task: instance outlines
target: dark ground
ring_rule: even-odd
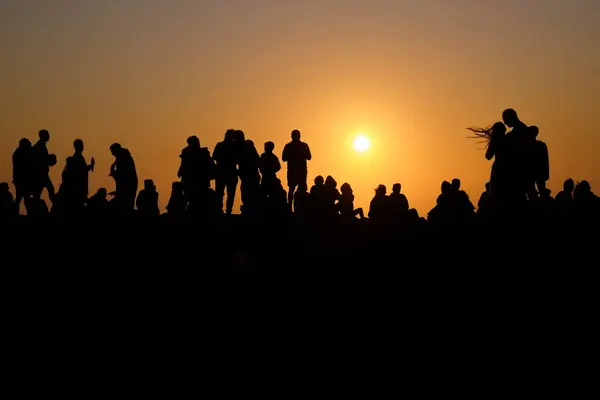
[[[72,391],[74,381],[100,392],[118,377],[149,391],[172,374],[184,380],[203,367],[211,371],[200,375],[223,380],[223,391],[243,384],[242,391],[251,391],[258,379],[239,380],[237,373],[283,382],[302,373],[320,376],[328,382],[340,374],[360,382],[373,378],[390,381],[392,371],[406,367],[410,373],[400,373],[422,390],[475,390],[478,382],[486,392],[499,390],[518,376],[533,385],[541,374],[547,381],[541,387],[555,387],[548,379],[566,382],[567,373],[584,380],[591,370],[584,365],[596,336],[595,319],[598,301],[597,231],[576,227],[506,225],[499,227],[470,226],[437,231],[426,225],[403,232],[364,220],[332,224],[306,224],[288,221],[257,224],[234,217],[211,224],[174,224],[165,219],[152,222],[77,221],[70,224],[20,220],[17,224],[4,225],[2,243],[2,315],[7,353],[13,355],[13,373],[34,366],[48,379],[43,388],[47,392],[61,382],[55,375],[67,380]],[[307,382],[286,383],[287,392]],[[355,384],[346,382],[340,387],[347,390]],[[572,394],[572,385],[563,385]]]

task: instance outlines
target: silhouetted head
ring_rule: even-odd
[[[452,189],[457,190],[457,191],[460,190],[461,184],[461,182],[459,178],[454,178],[452,181],[451,186],[452,184]]]
[[[328,175],[325,180],[325,185],[330,186],[334,188],[338,187],[337,186],[337,183],[335,179],[330,175]]]
[[[504,136],[506,133],[506,125],[502,122],[498,122],[494,123],[491,129],[491,135],[494,137],[500,136]]]
[[[249,139],[244,142],[244,144],[247,149],[256,151],[255,145],[253,141]]]
[[[548,198],[552,197],[551,196],[551,190],[548,188],[544,188],[546,189],[543,189],[541,193],[540,192],[541,197]]]
[[[26,138],[22,138],[19,142],[19,148],[25,150],[30,149],[32,146],[30,140]]]
[[[82,140],[81,139],[77,139],[73,142],[73,146],[76,152],[83,152],[84,148],[84,144]]]
[[[564,192],[568,193],[572,193],[575,187],[575,184],[572,178],[569,178],[563,182],[563,188]]]
[[[149,190],[155,190],[155,186],[153,180],[151,179],[148,179],[144,180],[144,189]]]
[[[245,141],[245,133],[241,130],[235,130],[235,141],[236,141],[240,143],[244,143]]]
[[[579,182],[574,190],[580,194],[587,194],[591,193],[591,186],[587,180],[582,180],[584,181]]]
[[[299,141],[301,137],[301,134],[299,130],[296,129],[291,132],[291,139],[295,141]]]
[[[396,194],[400,194],[401,192],[401,184],[399,183],[394,183],[392,189],[392,193]]]
[[[272,153],[275,147],[274,143],[271,141],[269,141],[264,144],[264,151],[267,153]]]
[[[507,109],[503,111],[502,116],[504,122],[507,126],[512,128],[513,127],[517,125],[520,121],[518,117],[517,112],[513,109]]]
[[[539,133],[539,128],[536,126],[529,126],[528,129],[531,134],[533,138],[537,138],[537,137]]]
[[[340,190],[341,193],[344,194],[348,195],[353,193],[353,191],[349,183],[345,183],[341,185]]]
[[[96,194],[99,197],[104,199],[107,198],[108,194],[107,189],[105,188],[99,188]]]
[[[198,137],[194,135],[187,138],[187,143],[189,147],[194,147],[196,148],[200,147],[200,141]]]
[[[443,181],[441,185],[441,192],[442,194],[446,194],[452,190],[452,186],[450,182],[446,181]]]
[[[45,143],[49,142],[50,138],[50,134],[49,133],[46,129],[41,129],[38,134],[39,138],[40,141]]]
[[[491,183],[489,182],[488,181],[485,185],[486,192],[487,191],[489,191],[491,187]]]
[[[324,180],[323,176],[319,175],[317,176],[316,176],[314,180],[314,184],[317,186],[323,185],[324,184]]]
[[[113,143],[110,147],[111,154],[116,157],[122,149],[122,146],[118,143]]]
[[[235,130],[233,129],[229,129],[225,132],[224,141],[229,142],[231,142],[235,140]]]
[[[387,191],[387,189],[385,185],[381,184],[375,189],[376,196],[382,196],[386,195]]]

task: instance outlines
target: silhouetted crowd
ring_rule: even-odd
[[[332,176],[317,176],[310,190],[307,181],[308,162],[312,157],[309,145],[302,141],[298,129],[291,132],[291,141],[284,146],[280,160],[287,165],[287,192],[278,176],[282,167],[273,142],[265,142],[263,154],[259,154],[252,140],[246,139],[242,130],[227,129],[223,140],[216,145],[212,156],[195,135],[190,137],[180,155],[179,180],[173,183],[164,218],[176,221],[192,218],[212,219],[231,214],[239,182],[241,198],[241,215],[252,220],[296,218],[305,221],[322,221],[365,219],[380,223],[411,226],[422,224],[437,226],[459,226],[476,222],[489,222],[528,217],[538,220],[571,219],[583,220],[598,217],[600,202],[587,181],[576,183],[570,178],[566,180],[562,191],[553,198],[546,184],[550,176],[547,144],[538,139],[539,128],[522,123],[513,109],[506,109],[503,114],[503,122],[497,122],[489,128],[469,128],[477,137],[485,140],[487,147],[486,158],[493,161],[490,179],[475,208],[458,178],[443,183],[435,206],[424,219],[410,206],[400,183],[393,184],[390,195],[385,184],[377,187],[367,213],[361,208],[355,208],[353,191],[349,182],[339,186]],[[66,159],[60,185],[57,192],[49,176],[50,168],[57,166],[57,157],[48,151],[50,133],[41,129],[37,143],[33,144],[26,138],[21,139],[12,159],[15,195],[11,194],[8,183],[0,183],[0,216],[4,221],[18,216],[23,202],[29,218],[55,216],[62,220],[88,218],[123,217],[133,215],[146,220],[160,217],[159,195],[152,179],[145,179],[140,191],[134,158],[129,150],[116,142],[109,147],[114,159],[109,172],[115,183],[114,192],[101,187],[94,195],[89,195],[89,174],[95,170],[95,160],[85,161],[83,141],[75,139],[73,155]],[[48,193],[51,207],[40,197],[45,188]]]

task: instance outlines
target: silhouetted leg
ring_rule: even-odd
[[[16,190],[15,197],[15,206],[17,214],[19,214],[20,210],[20,205],[23,200],[27,194],[27,189],[25,188],[21,185],[15,185]]]
[[[127,211],[131,211],[135,209],[135,201],[137,196],[138,182],[131,182],[124,185],[121,191],[117,190],[117,198],[119,199],[118,204],[122,209]]]
[[[294,198],[294,196],[297,185],[293,184],[291,184],[289,185],[288,196],[288,203],[290,207],[292,207]]]
[[[230,177],[227,183],[226,187],[227,191],[226,211],[227,215],[232,213],[238,181],[238,177],[236,176],[232,176],[234,177]]]
[[[42,187],[39,193],[39,197],[41,194],[44,188],[47,189],[48,193],[49,199],[54,204],[56,192],[55,194],[55,188],[49,176],[50,175],[46,175],[43,180]]]
[[[227,186],[226,181],[224,178],[218,177],[215,181],[215,192],[217,196],[219,205],[219,209],[222,213],[223,211],[223,206],[226,186]]]
[[[306,180],[306,176],[304,176],[304,180],[299,183],[298,186],[298,190],[302,192],[303,191],[308,191],[308,185]]]
[[[44,184],[38,179],[37,179],[33,182],[32,187],[30,193],[31,196],[38,199],[40,198],[44,188]]]
[[[135,202],[138,192],[138,181],[136,181],[132,184],[129,203],[131,205],[130,208],[132,211],[135,207]]]

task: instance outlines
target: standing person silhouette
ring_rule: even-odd
[[[532,162],[533,166],[533,176],[535,184],[539,193],[542,195],[546,192],[546,184],[550,177],[549,156],[548,149],[546,143],[538,139],[539,129],[537,126],[530,126],[529,130],[532,136],[535,140],[533,150],[533,157]]]
[[[47,144],[50,140],[50,133],[45,129],[39,130],[39,140],[32,148],[32,196],[39,200],[44,189],[47,189],[50,200],[52,203],[54,200],[55,192],[55,188],[49,175],[50,167],[55,166],[57,162],[56,156],[48,153]]]
[[[200,198],[205,192],[206,188],[210,188],[210,182],[214,177],[214,164],[209,151],[206,147],[201,147],[200,139],[196,136],[190,136],[187,140],[187,147],[183,149],[180,156],[181,162],[178,172],[178,176],[184,185],[184,192],[186,195],[188,205],[197,202],[198,205],[201,200]]]
[[[138,180],[135,163],[129,150],[122,147],[119,143],[115,143],[110,146],[111,154],[115,157],[115,161],[111,166],[110,175],[115,181],[116,186],[115,197],[115,201],[118,207],[123,210],[133,210],[135,206],[135,202],[137,194]]]
[[[80,139],[76,139],[73,143],[74,151],[72,164],[75,170],[77,190],[84,201],[88,198],[89,192],[89,172],[93,172],[95,167],[95,160],[92,156],[89,166],[87,163],[83,154],[84,148],[84,142]]]
[[[512,129],[506,133],[505,141],[506,159],[508,162],[507,166],[508,190],[510,205],[512,207],[519,207],[523,205],[527,194],[535,185],[533,166],[535,139],[531,133],[527,125],[521,121],[514,109],[507,109],[503,111],[502,117],[505,124]]]
[[[308,144],[300,140],[301,134],[299,130],[293,130],[291,134],[291,141],[285,145],[282,155],[282,161],[287,163],[288,197],[288,203],[290,207],[293,205],[294,193],[297,188],[302,191],[307,191],[307,161],[311,160],[312,156]]]
[[[263,192],[268,195],[272,194],[275,187],[277,178],[276,174],[281,170],[280,162],[277,156],[273,153],[275,146],[273,142],[269,141],[264,144],[264,153],[260,157],[260,170],[262,177],[261,185],[263,188]]]
[[[15,198],[15,206],[17,210],[17,213],[19,213],[21,201],[27,197],[30,193],[32,188],[32,145],[28,138],[22,138],[19,142],[18,148],[14,152],[12,157],[13,169],[13,182],[16,191]]]
[[[225,195],[225,191],[227,192],[226,209],[226,214],[231,214],[233,207],[238,180],[238,154],[235,140],[236,132],[234,129],[228,129],[225,134],[223,141],[217,143],[213,152],[213,159],[216,164],[216,169],[215,190],[219,199],[221,212],[223,208],[223,202]]]

